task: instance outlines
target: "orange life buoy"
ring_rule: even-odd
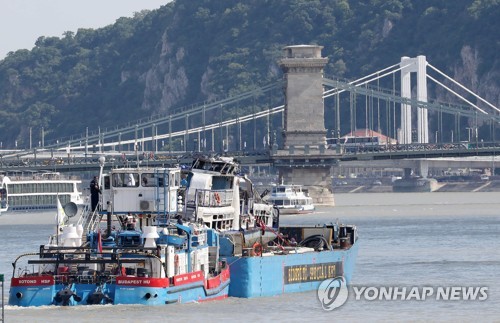
[[[252,247],[253,255],[257,256],[261,256],[262,254],[263,249],[261,244],[257,242],[255,242]]]
[[[217,204],[220,204],[221,203],[221,199],[219,194],[218,193],[214,193],[215,201],[216,199]]]

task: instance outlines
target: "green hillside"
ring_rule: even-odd
[[[500,100],[500,81],[499,60],[500,0],[418,0],[382,0],[360,1],[336,0],[176,0],[157,10],[137,13],[133,18],[120,18],[112,25],[99,29],[80,29],[76,33],[66,32],[63,37],[39,37],[33,50],[12,51],[0,64],[0,137],[3,147],[28,147],[30,127],[34,142],[39,143],[43,127],[46,139],[65,137],[102,127],[124,124],[145,116],[168,112],[178,107],[224,97],[278,80],[282,77],[277,62],[283,46],[298,44],[318,44],[324,46],[323,55],[330,59],[324,74],[354,79],[398,62],[401,56],[425,55],[431,63],[497,106]]]

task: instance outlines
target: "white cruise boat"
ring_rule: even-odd
[[[272,188],[271,194],[267,197],[267,201],[273,204],[280,212],[280,214],[286,214],[309,213],[313,212],[315,208],[312,198],[308,194],[301,185],[289,184],[281,184],[273,187]]]
[[[81,191],[81,180],[73,177],[67,177],[55,172],[49,173],[29,173],[25,173],[10,175],[0,175],[0,212],[4,212],[8,210],[30,210],[51,209],[57,207],[57,199],[58,197],[62,205],[72,202],[78,205],[84,204]]]

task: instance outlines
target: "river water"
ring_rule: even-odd
[[[259,321],[288,322],[375,321],[500,321],[500,202],[499,193],[373,193],[369,194],[336,194],[336,207],[331,208],[319,207],[315,214],[282,216],[282,223],[317,223],[336,221],[357,224],[360,234],[360,247],[352,284],[357,288],[368,287],[427,287],[435,289],[439,287],[487,287],[487,300],[436,300],[434,296],[421,300],[370,300],[362,297],[357,300],[351,287],[347,303],[331,312],[323,310],[315,292],[298,293],[272,297],[249,299],[230,298],[222,301],[153,307],[135,306],[102,306],[21,308],[5,306],[5,322],[109,322],[158,321],[231,322],[237,320],[242,322]],[[39,245],[45,243],[53,230],[53,213],[5,213],[0,216],[0,273],[4,273],[6,278],[4,300],[6,304],[12,268],[11,263],[19,253],[36,251]]]

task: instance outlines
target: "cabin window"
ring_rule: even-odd
[[[113,187],[122,187],[123,185],[123,174],[113,174],[112,177],[112,183]]]
[[[164,174],[160,173],[158,175],[158,186],[161,187],[168,187],[169,185],[169,175],[165,173]]]
[[[144,187],[152,187],[156,186],[156,182],[154,176],[154,174],[150,173],[145,173],[140,176],[142,176],[141,185]]]
[[[180,173],[178,172],[176,173],[175,174],[175,186],[180,186]]]
[[[221,190],[232,189],[233,185],[232,179],[231,177],[221,176],[214,176],[212,179],[212,190]]]
[[[114,173],[112,179],[113,187],[138,187],[139,185],[139,174],[135,173]]]
[[[104,176],[104,189],[109,190],[111,186],[110,179],[110,177],[108,176]]]

